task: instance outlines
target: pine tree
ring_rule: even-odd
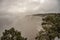
[[[55,36],[56,37],[60,38],[60,15],[56,14],[52,15],[47,15],[46,17],[42,18],[43,22],[42,23],[42,28],[43,28],[42,32],[40,31],[38,36],[35,38],[38,40],[54,40]]]
[[[21,36],[21,32],[18,31],[13,28],[12,28],[8,30],[5,30],[5,32],[3,32],[3,34],[1,38],[1,40],[26,40],[28,39]]]

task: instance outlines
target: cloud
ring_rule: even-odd
[[[58,6],[58,1],[56,0],[44,0],[46,1],[42,0],[0,0],[1,1],[0,6],[0,11],[2,11],[14,13],[20,13],[18,12],[22,13],[33,12],[37,12],[35,11],[39,12],[37,11],[42,12],[55,12],[56,10],[56,13],[59,7]]]
[[[27,16],[27,18],[24,17],[28,14],[46,13],[46,12],[60,12],[60,3],[59,3],[60,1],[58,3],[58,0],[46,0],[45,1],[44,0],[42,1],[42,0],[0,0],[0,32],[2,32],[6,27],[7,29],[10,28],[11,26],[13,26],[18,29],[19,31],[20,29],[23,30],[24,32],[23,34],[25,35],[24,33],[26,32],[27,38],[29,36],[30,39],[31,34],[28,34],[29,33],[31,32],[32,33],[32,30],[34,30],[34,31],[33,31],[34,33],[37,33],[35,32],[36,30],[35,30],[36,28],[35,28],[35,22],[37,22],[38,19],[41,17],[38,18],[38,19],[34,19],[32,18],[32,21],[31,18]],[[32,26],[32,30],[31,30],[30,26]],[[40,26],[40,24],[36,24],[37,25]],[[40,31],[40,29],[39,29],[40,27],[37,28]],[[27,31],[26,28],[29,28]],[[30,31],[28,31],[30,29]],[[36,20],[36,21],[33,20]],[[40,20],[38,22],[39,22]],[[15,25],[15,24],[17,24]],[[16,27],[16,26],[18,26]],[[20,27],[22,27],[20,28]],[[31,38],[33,38],[31,37]],[[40,22],[41,23],[41,22]],[[28,25],[27,25],[28,24]],[[1,34],[1,33],[0,33]],[[27,34],[28,34],[28,35]],[[33,35],[33,34],[32,34]],[[35,35],[34,36],[35,36]],[[33,40],[33,39],[32,40]]]

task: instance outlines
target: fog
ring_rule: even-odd
[[[17,30],[21,31],[22,35],[22,36],[27,37],[28,37],[28,40],[34,40],[34,38],[37,34],[39,30],[40,32],[40,29],[43,29],[41,27],[42,17],[36,16],[31,16],[34,14],[39,14],[52,13],[60,13],[60,0],[0,0],[0,35],[2,35],[2,32],[6,29],[11,29],[9,28],[13,27]]]
[[[38,32],[39,30],[40,32],[41,27],[41,25],[40,27],[42,20],[41,22],[41,17],[38,17],[37,15],[37,17],[30,15],[25,16],[21,18],[20,17],[19,15],[13,15],[7,14],[9,15],[4,15],[0,16],[0,37],[2,33],[5,29],[11,29],[9,28],[14,27],[16,30],[21,31],[22,35],[23,36],[28,38],[28,40],[34,40]]]

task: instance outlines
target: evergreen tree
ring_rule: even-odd
[[[21,32],[18,31],[13,28],[12,28],[8,30],[5,30],[5,32],[3,32],[3,34],[1,38],[1,40],[26,40],[28,39],[21,36]]]
[[[42,25],[43,30],[39,32],[39,35],[35,38],[38,40],[54,40],[56,36],[57,37],[60,38],[60,15],[56,14],[52,15],[48,15],[41,19],[43,20]]]

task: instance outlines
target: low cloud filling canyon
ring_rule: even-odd
[[[3,31],[6,29],[11,29],[9,28],[13,27],[17,30],[21,31],[22,35],[23,36],[28,38],[28,40],[35,40],[35,38],[38,33],[38,31],[39,31],[43,28],[41,26],[42,20],[42,16],[32,16],[35,14],[39,14],[52,13],[60,13],[60,0],[0,0],[0,36],[1,36]]]

